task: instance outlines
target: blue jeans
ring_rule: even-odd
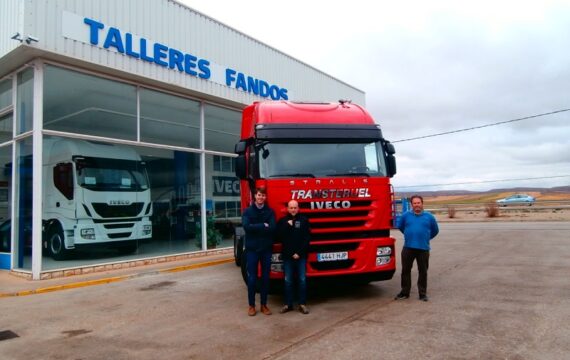
[[[291,259],[284,259],[285,286],[284,290],[285,296],[285,304],[292,308],[293,305],[293,284],[296,279],[297,283],[297,288],[299,304],[306,304],[306,259],[302,258],[297,260]]]
[[[261,276],[260,299],[261,305],[266,305],[269,285],[269,277],[271,258],[271,251],[265,252],[259,252],[248,250],[246,250],[247,266],[247,275],[248,297],[249,306],[255,306],[255,299],[258,264],[261,263]]]

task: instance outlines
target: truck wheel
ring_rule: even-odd
[[[242,278],[247,287],[247,258],[244,256],[243,256],[240,262],[240,263]]]
[[[240,266],[242,261],[243,255],[243,238],[238,236],[234,234],[234,258],[236,266]]]
[[[129,254],[136,252],[138,248],[138,245],[136,240],[132,240],[130,241],[123,241],[116,245],[116,248],[120,254],[126,255]]]
[[[68,255],[68,251],[65,247],[63,231],[59,225],[52,227],[49,232],[48,237],[48,249],[51,256],[54,260],[65,260]]]

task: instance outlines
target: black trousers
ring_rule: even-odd
[[[411,272],[414,260],[416,261],[419,273],[417,285],[419,296],[427,295],[427,273],[429,265],[429,259],[430,251],[418,249],[403,247],[401,254],[402,267],[401,280],[401,294],[410,295],[411,285]]]

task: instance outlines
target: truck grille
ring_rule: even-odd
[[[105,229],[125,229],[132,228],[134,225],[134,223],[122,223],[116,224],[109,224],[103,225]]]
[[[336,232],[343,232],[351,237],[349,232],[363,229],[365,225],[371,219],[371,215],[375,209],[371,201],[367,200],[352,200],[349,208],[329,208],[317,209],[315,204],[311,209],[311,203],[307,202],[298,204],[303,214],[309,219],[313,235],[323,235],[323,241],[331,237],[335,237],[335,233],[330,233],[324,234],[327,230]]]
[[[125,233],[118,233],[108,234],[109,239],[113,239],[128,238],[130,237],[132,233],[131,232],[127,232]]]
[[[105,203],[92,203],[93,208],[98,215],[103,218],[114,218],[135,217],[140,213],[143,208],[144,204],[143,202],[138,202],[128,205],[115,205],[111,206]]]

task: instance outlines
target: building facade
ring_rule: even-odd
[[[81,269],[96,266],[103,268],[123,263],[198,253],[233,246],[233,226],[240,222],[239,187],[233,168],[233,148],[239,137],[241,109],[252,102],[266,100],[319,101],[328,102],[347,98],[364,105],[363,92],[173,0],[3,0],[0,7],[0,267],[37,279],[48,278],[55,274],[79,273]]]

